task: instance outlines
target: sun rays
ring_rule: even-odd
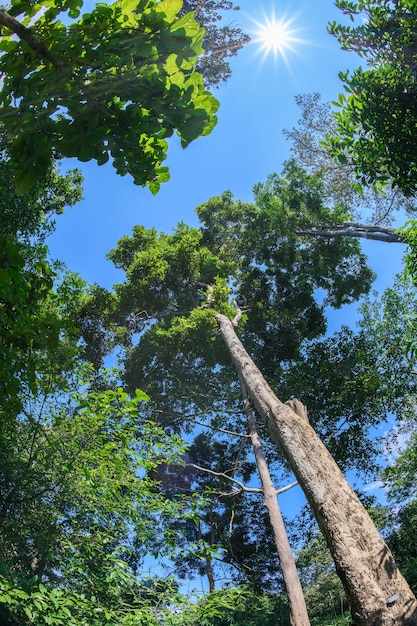
[[[269,17],[264,16],[263,20],[259,21],[251,18],[254,26],[251,42],[257,44],[265,59],[268,54],[273,53],[276,60],[282,59],[287,66],[289,66],[289,59],[288,57],[290,53],[295,53],[299,54],[298,46],[307,42],[299,37],[300,29],[294,27],[296,16],[289,18],[285,16],[278,18],[273,14]]]

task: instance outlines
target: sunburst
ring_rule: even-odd
[[[289,18],[283,17],[277,18],[274,14],[270,17],[265,17],[262,22],[252,19],[255,26],[252,42],[259,45],[265,56],[272,52],[276,58],[282,58],[288,66],[288,53],[297,52],[297,48],[298,44],[306,43],[298,36],[299,30],[293,26],[296,17]]]

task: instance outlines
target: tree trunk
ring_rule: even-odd
[[[340,236],[344,236],[374,240],[391,243],[403,243],[403,239],[394,228],[374,225],[351,222],[345,222],[345,223],[333,226],[329,229],[323,230],[307,229],[309,230],[296,231],[296,235],[303,235],[327,238],[332,238]]]
[[[256,463],[263,489],[264,503],[267,509],[282,572],[288,601],[291,626],[310,626],[310,623],[303,593],[282,516],[277,497],[277,492],[272,481],[267,463],[263,453],[262,446],[259,436],[257,427],[243,381],[241,380],[241,390],[245,413],[249,426],[249,433],[253,447]]]
[[[361,626],[417,626],[417,601],[397,567],[391,554],[366,511],[346,480],[335,462],[308,422],[277,398],[249,356],[237,336],[232,322],[225,315],[217,314],[220,331],[238,373],[243,380],[249,396],[258,414],[264,421],[271,438],[282,452],[301,486],[323,533],[333,557],[338,575],[341,579],[349,599],[354,622]]]

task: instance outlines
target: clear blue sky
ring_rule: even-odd
[[[255,42],[246,46],[232,62],[233,75],[229,82],[214,93],[220,102],[219,121],[211,135],[200,139],[183,151],[175,137],[171,142],[167,164],[171,172],[171,180],[162,187],[158,195],[153,197],[147,189],[136,187],[129,177],[119,178],[110,165],[99,167],[93,162],[81,164],[85,177],[84,200],[57,220],[57,229],[50,241],[51,257],[61,259],[88,281],[111,287],[121,276],[105,258],[106,254],[124,234],[130,233],[133,226],[139,224],[170,232],[180,220],[195,225],[194,207],[229,188],[238,200],[251,201],[253,184],[265,180],[269,173],[281,170],[282,162],[289,157],[289,145],[281,131],[296,124],[299,114],[294,98],[297,94],[319,92],[325,101],[336,100],[341,87],[337,72],[360,65],[355,54],[341,51],[336,40],[326,33],[326,26],[329,21],[344,18],[332,0],[312,0],[296,3],[292,0],[240,0],[241,11],[227,14],[226,21],[233,20],[250,33],[254,27],[253,19],[260,22],[273,14],[291,20],[291,28],[301,41],[293,44],[294,51],[287,50],[287,63],[271,54],[266,57]],[[393,273],[399,271],[402,254],[401,245],[370,242],[365,245],[372,265],[378,273],[377,289],[390,284]],[[281,496],[284,510],[301,501],[297,493],[292,491]],[[346,324],[346,311],[333,315],[330,326],[333,331],[342,321]]]

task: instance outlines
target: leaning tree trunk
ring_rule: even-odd
[[[249,356],[237,336],[232,322],[224,315],[216,314],[221,334],[239,375],[243,380],[253,405],[260,416],[265,422],[270,437],[283,453],[303,490],[324,535],[350,602],[353,620],[361,626],[417,626],[417,601],[397,567],[389,549],[380,536],[375,526],[328,451],[308,422],[277,398]]]
[[[310,624],[302,588],[289,542],[277,497],[277,492],[271,478],[268,466],[262,450],[262,446],[259,436],[257,426],[246,391],[246,386],[241,378],[241,392],[244,403],[244,408],[249,426],[249,432],[254,452],[255,459],[262,485],[265,506],[267,509],[283,577],[289,608],[291,626],[310,626]]]

